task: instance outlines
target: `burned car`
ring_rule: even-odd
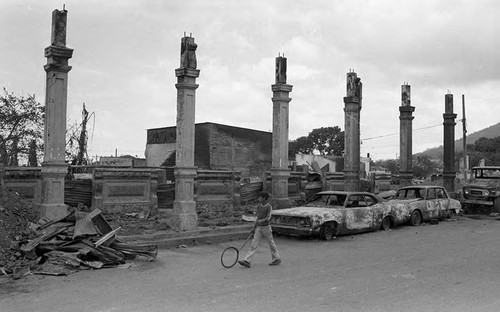
[[[392,205],[408,205],[410,212],[409,224],[417,226],[425,221],[429,221],[432,219],[443,219],[447,217],[452,217],[461,212],[461,205],[459,201],[451,198],[444,187],[432,185],[424,186],[424,185],[401,187],[396,193],[388,202]]]
[[[285,209],[273,210],[271,217],[271,224],[273,232],[280,234],[302,236],[318,235],[325,240],[329,240],[338,235],[375,231],[379,229],[387,230],[392,227],[407,222],[410,216],[408,206],[404,205],[397,205],[391,206],[380,197],[371,193],[363,192],[324,191],[318,193],[308,202],[303,206]]]
[[[463,197],[462,204],[470,206],[479,206],[481,205],[493,207],[496,212],[500,212],[500,166],[484,166],[482,167],[473,167],[471,179],[463,186]]]

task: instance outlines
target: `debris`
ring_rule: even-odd
[[[82,211],[72,211],[65,216],[54,220],[37,220],[38,211],[36,205],[23,199],[13,192],[2,196],[2,207],[6,207],[6,211],[0,212],[0,275],[18,279],[30,274],[39,274],[60,276],[74,273],[80,270],[116,267],[125,264],[126,259],[133,259],[137,257],[143,257],[150,261],[156,260],[158,248],[155,244],[138,244],[126,243],[115,236],[121,227],[113,229],[102,215],[100,210],[96,209],[90,212]],[[10,200],[5,201],[5,196],[11,196]],[[32,215],[28,212],[37,212]]]

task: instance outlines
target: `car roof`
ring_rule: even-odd
[[[346,195],[344,196],[351,195],[369,195],[374,196],[376,195],[372,193],[359,191],[360,192],[346,191],[321,191],[323,192],[319,192],[315,195]]]
[[[414,185],[412,186],[408,186],[399,188],[400,190],[403,189],[421,189],[436,188],[440,188],[444,189],[444,187],[443,186],[435,185]]]

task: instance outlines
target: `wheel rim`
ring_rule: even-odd
[[[331,225],[327,224],[324,225],[323,234],[323,238],[326,240],[330,240],[332,239],[334,235],[333,231],[333,227]]]
[[[385,232],[385,230],[389,230],[390,228],[390,221],[388,217],[385,217],[382,222],[382,228]]]
[[[421,223],[421,219],[420,214],[418,211],[414,211],[412,214],[412,224],[415,225],[419,225]]]

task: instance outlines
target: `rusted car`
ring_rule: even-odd
[[[409,207],[410,215],[409,223],[412,225],[417,226],[424,222],[429,221],[432,219],[443,219],[447,217],[452,217],[461,212],[461,205],[459,201],[451,198],[444,187],[432,185],[415,185],[400,188],[392,198],[386,202],[392,206],[395,205],[406,205]]]
[[[410,216],[408,206],[404,205],[389,205],[380,197],[371,193],[363,192],[326,191],[317,193],[314,198],[303,206],[285,209],[273,210],[270,223],[274,232],[278,234],[305,236],[319,235],[323,240],[329,240],[338,235],[350,234],[373,231],[380,229],[387,230],[392,227],[407,222]]]
[[[484,166],[480,167],[472,167],[472,175],[470,179],[463,187],[463,198],[462,203],[466,206],[474,207],[475,206],[491,206],[495,212],[500,212],[500,166]]]

